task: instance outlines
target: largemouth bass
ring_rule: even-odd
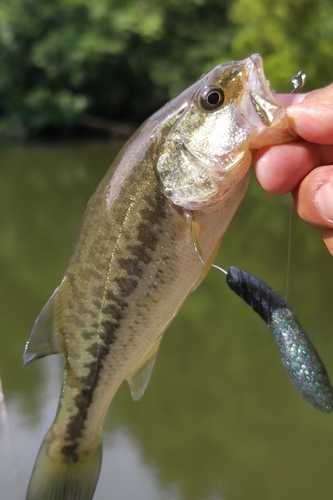
[[[24,353],[25,364],[49,354],[62,353],[66,359],[60,400],[55,419],[42,444],[34,466],[26,500],[90,500],[93,496],[101,465],[101,437],[103,420],[112,399],[123,380],[127,378],[134,399],[138,399],[146,387],[163,333],[189,293],[197,287],[208,271],[219,247],[221,238],[245,192],[252,150],[265,145],[284,142],[292,139],[284,109],[277,105],[263,72],[262,61],[258,54],[244,60],[221,64],[203,76],[193,85],[148,119],[124,147],[89,202],[75,249],[64,278],[36,321]]]

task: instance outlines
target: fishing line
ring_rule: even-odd
[[[292,209],[292,201],[290,201],[289,206],[289,211],[288,234],[287,256],[286,275],[285,298],[286,302],[287,300],[289,290],[289,286],[291,255],[291,239],[292,217],[293,212]],[[291,81],[294,87],[290,94],[294,94],[301,93],[306,82],[306,75],[301,69],[296,75],[291,78]]]
[[[290,201],[289,204],[289,212],[288,223],[287,254],[286,276],[285,295],[285,299],[287,302],[287,299],[289,291],[290,273],[291,265],[291,240],[292,218],[293,213],[292,206],[292,201]]]
[[[0,429],[3,428],[4,443],[4,447],[5,455],[7,459],[7,465],[9,470],[10,476],[11,487],[14,494],[12,498],[17,500],[21,500],[23,497],[23,491],[21,485],[21,480],[16,459],[13,442],[8,419],[8,414],[0,375]]]
[[[289,208],[288,237],[287,254],[286,279],[285,296],[285,301],[287,299],[289,288],[290,265],[291,255],[291,238],[292,216],[292,204],[290,201]],[[306,82],[306,75],[301,69],[296,75],[291,78],[292,83],[294,87],[290,94],[302,93],[301,92]],[[204,264],[204,261],[197,234],[193,229],[194,222],[192,214],[190,214],[186,211],[185,215],[188,219],[191,230],[194,246],[197,253],[202,264]],[[224,269],[216,264],[212,264],[212,267],[220,271],[227,276],[229,273]]]
[[[226,275],[228,275],[228,272],[226,270],[219,266],[214,264],[212,264],[212,267],[220,271]]]

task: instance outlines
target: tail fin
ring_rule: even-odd
[[[57,460],[51,459],[48,453],[48,445],[45,438],[37,456],[29,485],[26,500],[91,500],[94,494],[100,471],[102,459],[102,446],[100,442],[90,455],[78,456],[78,461],[68,460],[64,460],[65,457],[60,457]]]

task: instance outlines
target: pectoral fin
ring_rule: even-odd
[[[137,401],[141,398],[149,382],[154,365],[156,360],[157,352],[161,339],[160,337],[157,342],[153,346],[138,369],[131,375],[127,379],[130,389],[133,400]]]
[[[34,325],[28,341],[25,346],[23,357],[23,363],[25,365],[37,359],[53,354],[57,354],[61,352],[61,340],[55,316],[57,299],[59,288],[59,286],[54,292],[40,313]]]
[[[190,231],[194,247],[199,259],[203,266],[202,271],[200,274],[191,291],[194,291],[199,285],[207,274],[211,267],[212,263],[213,263],[220,245],[220,240],[219,240],[208,259],[205,259],[202,248],[200,242],[200,223],[196,220],[194,212],[188,211],[184,211],[184,216],[188,224]]]

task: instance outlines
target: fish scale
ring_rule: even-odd
[[[115,210],[104,211],[104,216],[107,220],[103,225],[104,235],[114,223],[113,212],[119,224],[120,214],[123,214],[122,228],[126,221],[131,227],[132,239],[112,236],[113,244],[106,245],[109,258],[105,254],[105,241],[102,237],[102,251],[97,250],[93,261],[89,260],[89,264],[100,276],[105,272],[104,280],[106,284],[100,291],[101,295],[94,298],[100,305],[96,312],[91,306],[87,308],[88,320],[94,312],[93,320],[100,316],[96,326],[98,341],[92,327],[83,331],[91,335],[91,341],[82,342],[81,332],[71,326],[71,315],[76,314],[71,310],[64,328],[68,337],[72,339],[77,335],[85,353],[89,352],[88,361],[85,355],[76,360],[77,342],[72,353],[70,343],[67,349],[67,357],[75,360],[70,362],[71,368],[84,385],[84,392],[89,386],[91,395],[95,391],[95,400],[101,400],[98,396],[99,379],[107,378],[107,390],[102,381],[100,391],[108,390],[111,395],[102,399],[106,408],[100,408],[100,403],[93,405],[92,398],[87,398],[87,404],[82,404],[81,392],[77,397],[77,425],[84,428],[79,436],[80,446],[84,447],[84,433],[91,439],[91,431],[89,423],[95,428],[104,416],[110,398],[129,371],[124,361],[130,356],[134,357],[131,364],[138,365],[144,355],[144,350],[136,344],[137,331],[142,329],[141,323],[136,326],[133,320],[141,315],[147,336],[149,335],[149,323],[151,332],[146,342],[150,343],[156,340],[164,327],[165,315],[163,310],[163,321],[156,327],[156,323],[150,315],[157,315],[156,307],[150,308],[147,302],[147,291],[159,289],[159,295],[163,294],[166,298],[169,292],[163,293],[163,288],[170,288],[176,273],[192,266],[188,257],[190,253],[200,271],[201,265],[195,252],[189,230],[184,219],[165,197],[157,190],[158,184],[153,170],[151,180],[147,185],[147,195],[138,197],[138,202],[124,212],[124,201],[138,190],[133,184],[132,179],[128,178],[128,190],[124,185],[124,197],[115,200]],[[67,287],[60,291],[59,300],[64,301],[63,293],[67,298],[75,294],[76,288],[80,288],[83,299],[93,293],[100,280],[91,280],[88,264],[79,283],[77,278],[72,285],[69,278]],[[70,263],[66,276],[73,276],[80,261],[94,244],[85,236],[83,244],[89,247],[86,251],[79,247],[79,257],[74,253],[74,266]],[[179,265],[175,265],[176,256],[174,250],[170,256],[169,244],[171,240],[175,246],[180,241],[182,251],[178,251]],[[105,190],[95,195],[100,201],[99,215],[105,206]],[[158,267],[156,263],[156,248],[159,244],[161,255]],[[184,251],[184,233],[186,233],[190,252]],[[74,435],[74,419],[72,415],[71,420],[69,435]],[[140,280],[146,280],[146,285],[137,292]],[[92,215],[95,218],[97,201],[95,197]],[[167,299],[160,302],[160,308],[166,309]],[[192,270],[189,274],[190,286],[194,283]],[[157,184],[151,196],[151,181]],[[66,388],[64,388],[63,400],[66,408]],[[62,414],[60,406],[57,418],[61,422]],[[180,303],[179,297],[172,297],[172,302]],[[95,223],[90,221],[88,212],[85,219],[88,224]],[[170,224],[171,212],[177,212],[173,214],[174,224]],[[172,257],[173,264],[170,268],[169,260],[166,256]],[[118,375],[113,377],[109,367]],[[113,345],[118,341],[118,347],[113,350]],[[79,313],[81,318],[84,299]],[[123,256],[113,260],[115,254]],[[143,289],[146,297],[141,297]],[[172,313],[176,306],[172,303]],[[91,349],[95,351],[95,357],[91,353]]]
[[[127,378],[134,400],[142,395],[148,382],[163,333],[191,291],[197,287],[210,269],[223,235],[246,190],[253,148],[294,139],[284,109],[275,104],[274,97],[264,76],[260,56],[254,55],[246,60],[220,64],[147,120],[124,147],[89,201],[77,242],[64,279],[37,319],[24,353],[25,364],[49,354],[62,353],[66,359],[60,401],[55,419],[40,448],[28,488],[27,500],[91,500],[98,478],[101,462],[101,429],[106,412],[119,385]]]

